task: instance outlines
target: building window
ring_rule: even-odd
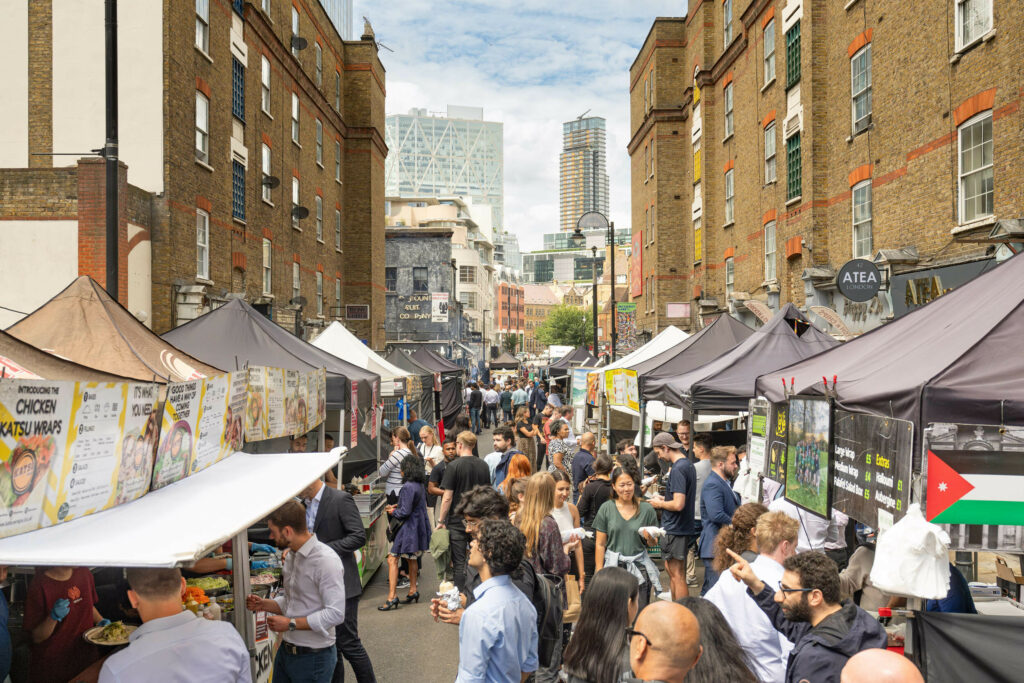
[[[429,291],[428,280],[428,267],[413,267],[413,292],[425,292]]]
[[[459,266],[459,282],[463,284],[476,284],[476,270],[474,266]]]
[[[270,239],[263,238],[262,253],[263,258],[262,271],[262,293],[265,295],[270,295],[272,291],[272,244]]]
[[[698,184],[701,180],[702,166],[701,143],[701,140],[699,139],[693,143],[693,182]]]
[[[765,184],[771,183],[776,181],[776,135],[775,124],[774,121],[764,128]]]
[[[787,165],[787,201],[795,198],[801,195],[801,167],[800,144],[800,133],[796,133],[786,141]]]
[[[340,141],[335,141],[335,179],[337,182],[341,182],[341,145]]]
[[[196,27],[195,46],[205,53],[209,53],[209,0],[196,0]]]
[[[271,202],[271,187],[265,182],[267,177],[271,175],[271,148],[267,145],[263,143],[261,151],[261,164],[262,180],[261,185],[262,199],[267,202]]]
[[[764,80],[765,84],[771,82],[775,77],[775,25],[773,19],[765,25],[763,33],[763,48]]]
[[[776,224],[773,219],[764,225],[764,276],[766,281],[768,281],[776,279]]]
[[[261,5],[263,13],[269,17],[271,9],[271,0],[262,0]]]
[[[725,174],[725,224],[728,225],[734,223],[734,169],[730,169]]]
[[[321,195],[316,195],[314,200],[315,206],[316,238],[318,242],[323,242],[323,199]]]
[[[397,291],[397,268],[393,267],[385,267],[385,283],[386,291],[393,292]]]
[[[196,273],[198,278],[205,279],[209,279],[209,214],[204,211],[196,209],[196,223],[197,233],[196,237],[197,267]]]
[[[872,249],[872,190],[871,179],[857,185],[852,189],[853,207],[853,258],[870,258]]]
[[[291,28],[293,37],[299,35],[299,13],[297,8],[293,5],[291,15]],[[298,57],[298,51],[294,46],[291,49],[293,56]]]
[[[724,89],[725,132],[724,137],[727,138],[733,135],[734,130],[733,117],[733,84],[730,82]]]
[[[299,187],[299,178],[294,176],[293,175],[292,184],[292,227],[299,230],[299,220],[296,214],[295,210],[299,205],[299,198],[300,194]]]
[[[335,283],[335,303],[339,314],[340,314],[341,302],[341,291],[342,283],[340,278],[336,278]]]
[[[960,223],[964,224],[993,214],[994,209],[993,202],[994,186],[992,118],[991,112],[986,112],[969,120],[958,128],[959,148],[959,177]]]
[[[245,70],[243,65],[236,59],[232,58],[232,115],[241,121],[245,122]]]
[[[466,308],[473,309],[477,309],[477,296],[475,292],[461,292],[459,295],[459,302]]]
[[[233,160],[232,165],[232,217],[241,221],[245,221],[245,166],[237,160]]]
[[[322,87],[323,69],[323,54],[321,45],[318,42],[314,44],[315,68],[315,80],[317,87]]]
[[[981,38],[992,29],[993,17],[992,0],[957,0],[957,16],[956,49],[960,50],[970,45]]]
[[[856,134],[866,129],[871,123],[872,102],[871,97],[871,44],[869,43],[854,55],[851,60],[851,100],[853,132]]]
[[[340,111],[341,91],[341,78],[340,73],[336,71],[335,76],[335,109]]]
[[[209,139],[209,100],[202,92],[196,91],[196,115],[195,119],[196,137],[195,145],[196,149],[196,158],[204,163],[209,163],[209,151],[208,147]]]
[[[800,23],[798,20],[786,33],[786,51],[787,89],[798,83],[800,79],[801,70],[800,57],[801,59],[800,38]]]
[[[694,238],[694,262],[699,264],[702,260],[702,254],[703,250],[702,243],[702,218],[698,216],[693,220]]]
[[[323,167],[323,126],[321,120],[317,118],[315,129],[316,135],[315,154],[316,162],[319,166]]]
[[[297,93],[292,93],[291,98],[291,129],[292,139],[297,145],[299,142],[299,99]]]
[[[323,302],[323,273],[317,271],[315,274],[316,296],[316,315],[322,317],[324,313]]]
[[[733,256],[725,259],[725,282],[726,302],[730,301],[734,288],[734,261]]]
[[[293,262],[292,277],[292,299],[299,297],[301,293],[301,285],[300,272],[301,268],[299,262]]]
[[[723,29],[724,47],[728,47],[732,40],[733,35],[732,30],[732,22],[733,18],[732,14],[732,0],[723,0]]]
[[[271,70],[269,60],[265,57],[261,57],[261,107],[263,112],[270,114],[271,100]]]
[[[341,248],[342,228],[341,211],[336,209],[335,212],[335,247],[340,252]]]

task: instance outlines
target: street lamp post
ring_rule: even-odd
[[[616,358],[617,337],[616,320],[615,284],[615,256],[614,223],[608,221],[604,215],[596,211],[585,212],[579,219],[571,239],[577,248],[583,247],[585,243],[584,229],[598,229],[605,230],[605,245],[611,248],[610,261],[610,297],[611,315],[610,325],[611,359],[613,363]],[[596,295],[596,247],[592,247],[595,253],[594,260],[595,331],[595,355],[597,354],[596,335]]]
[[[592,300],[593,330],[593,338],[594,358],[598,357],[599,353],[598,342],[598,317],[596,261],[597,246],[592,246],[592,277],[593,281]]]

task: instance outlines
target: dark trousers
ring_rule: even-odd
[[[331,680],[336,664],[336,654],[334,646],[314,653],[289,654],[283,645],[278,650],[274,660],[273,675],[273,683],[326,683]]]
[[[344,679],[344,665],[342,658],[347,660],[352,668],[358,683],[377,683],[371,661],[358,635],[358,612],[360,597],[355,596],[346,599],[346,615],[343,623],[335,627],[336,633],[337,663],[333,674],[332,683],[342,683]]]
[[[703,584],[701,590],[701,596],[704,596],[717,581],[719,577],[720,573],[713,569],[713,558],[701,558],[705,569]]]
[[[595,561],[596,543],[594,539],[589,537],[584,537],[581,542],[581,546],[584,558],[585,589],[589,588],[595,572]]]
[[[465,589],[466,571],[468,552],[469,536],[465,530],[464,526],[460,524],[458,526],[452,525],[448,526],[450,537],[450,552],[454,575],[453,581],[456,587],[461,591]]]
[[[498,425],[498,404],[485,404],[484,408],[485,412],[484,417],[484,425],[489,428]]]

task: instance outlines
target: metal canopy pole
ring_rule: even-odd
[[[106,291],[116,302],[119,298],[118,273],[119,240],[118,133],[118,76],[117,53],[117,0],[105,0],[105,57],[106,139],[103,154],[105,161],[105,231]]]

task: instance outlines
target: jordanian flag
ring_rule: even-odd
[[[937,454],[929,449],[928,458],[926,515],[930,522],[948,524],[998,525],[1024,525],[1024,453],[1015,452],[957,451],[941,451]]]

